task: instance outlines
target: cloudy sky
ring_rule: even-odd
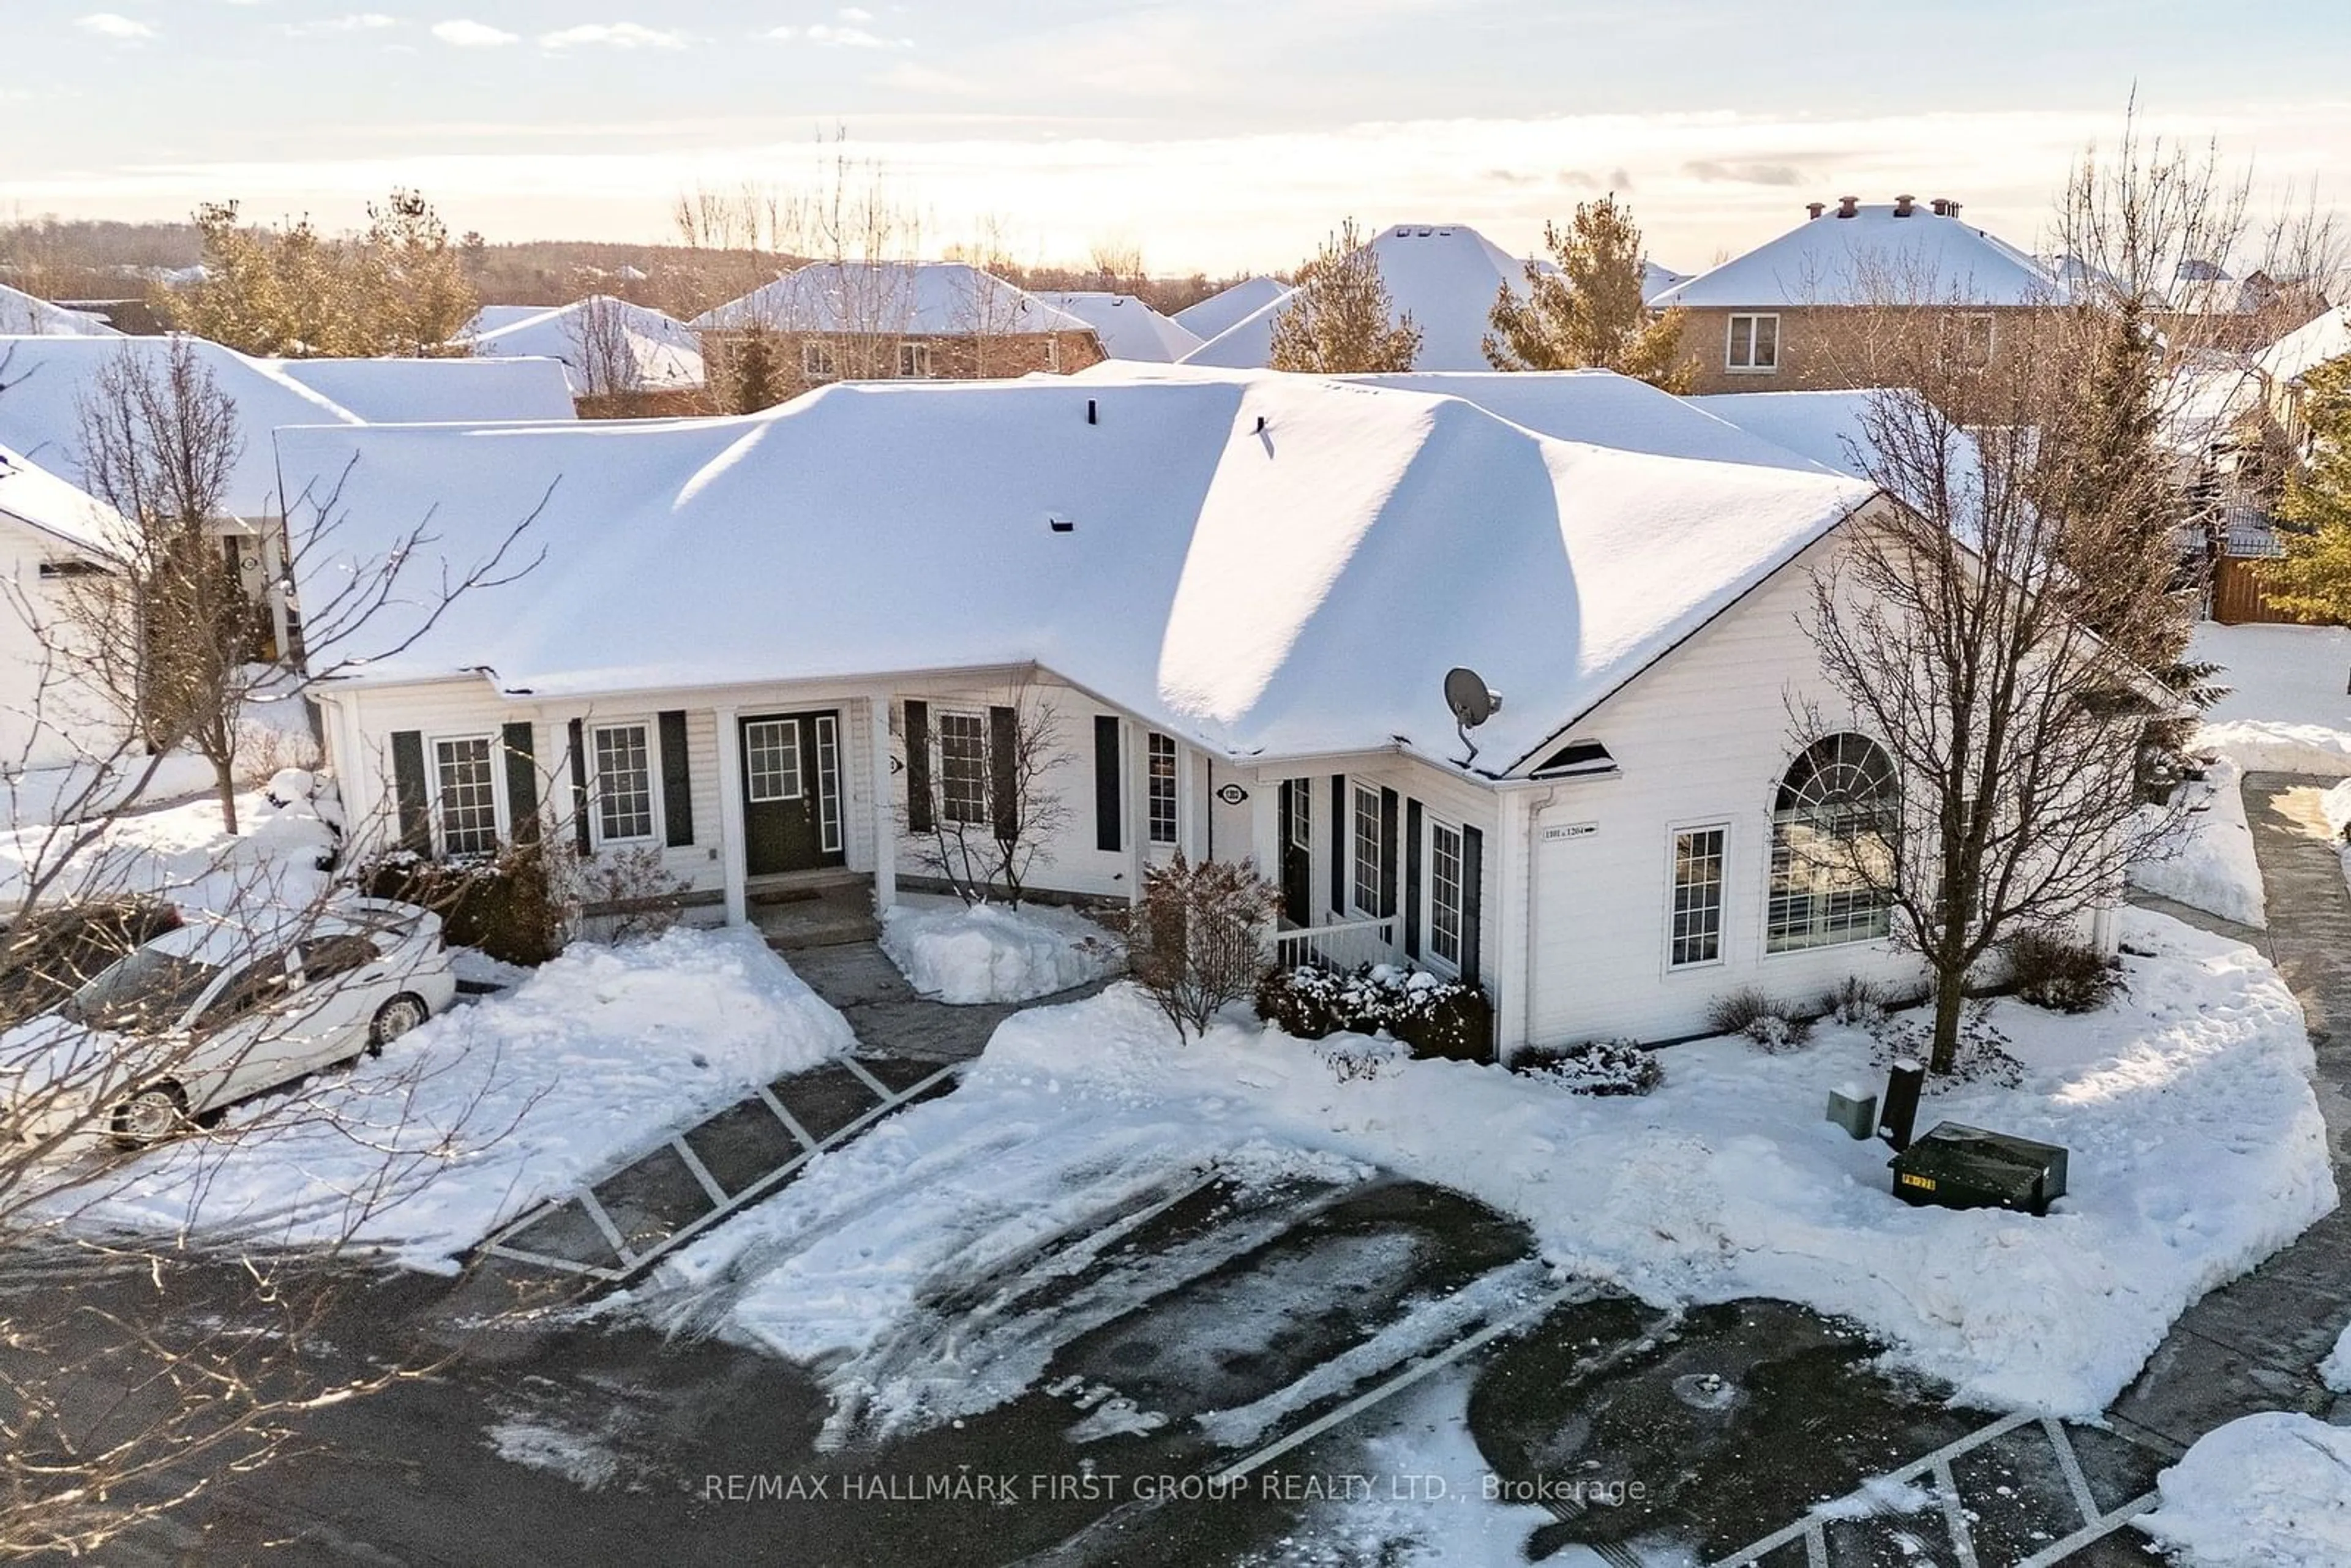
[[[2351,201],[2351,7],[2335,0],[2273,0],[2235,12],[2162,0],[937,0],[841,6],[780,0],[7,0],[10,70],[0,81],[0,214],[177,217],[201,199],[238,197],[256,216],[306,212],[333,229],[356,224],[365,197],[401,183],[423,188],[455,225],[498,238],[668,239],[670,204],[686,185],[808,182],[818,136],[840,128],[925,213],[932,249],[993,215],[1024,259],[1079,259],[1097,239],[1136,242],[1158,270],[1287,266],[1338,219],[1472,222],[1517,252],[1575,202],[1613,187],[1632,201],[1660,261],[1691,270],[1787,227],[1809,198],[1951,195],[2022,243],[2034,238],[2069,158],[2116,127],[2134,83],[2156,125],[2220,141],[2267,181]]]

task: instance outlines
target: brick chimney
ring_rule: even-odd
[[[1896,194],[1894,200],[1893,216],[1899,218],[1907,218],[1913,215],[1916,199],[1912,194]]]
[[[1839,199],[1836,216],[1842,219],[1850,219],[1857,216],[1858,196],[1846,195]]]
[[[1825,204],[1818,201],[1807,203],[1806,207],[1809,220],[1816,220],[1823,216],[1825,210]]]

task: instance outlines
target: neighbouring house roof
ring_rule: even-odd
[[[697,329],[720,329],[761,327],[785,331],[953,337],[1090,331],[1089,324],[983,269],[960,262],[810,263],[744,297],[714,308],[692,322]]]
[[[1201,345],[1203,339],[1135,297],[1112,292],[1049,292],[1039,296],[1049,305],[1078,318],[1092,329],[1110,360],[1140,362],[1174,362]]]
[[[1121,377],[832,386],[757,416],[607,426],[287,429],[277,439],[288,486],[340,486],[344,520],[328,549],[305,554],[306,583],[378,558],[427,515],[440,538],[411,570],[465,572],[545,501],[531,531],[547,559],[521,581],[461,600],[406,647],[400,604],[367,634],[390,652],[358,678],[396,684],[486,671],[500,688],[557,698],[1035,663],[1197,743],[1237,756],[1297,756],[1402,746],[1433,758],[1458,751],[1440,684],[1453,665],[1476,667],[1510,702],[1478,738],[1498,770],[1601,700],[1870,498],[1868,486],[1804,466],[1717,461],[1548,438],[1457,397],[1323,378],[1143,368]]]
[[[1693,275],[1677,272],[1645,257],[1642,263],[1642,295],[1645,302],[1654,302],[1665,292],[1688,280]]]
[[[1862,205],[1852,218],[1838,217],[1834,207],[1759,247],[1667,290],[1651,301],[1657,306],[1719,308],[1946,303],[2023,306],[2049,303],[2059,287],[2053,273],[2033,256],[1961,218],[1940,216],[1923,204],[1897,218],[1893,205]]]
[[[2284,384],[2329,361],[2351,354],[2351,310],[2332,307],[2310,321],[2280,338],[2259,356],[2256,367],[2273,382]]]
[[[114,328],[90,315],[57,305],[5,285],[0,285],[0,336],[47,336],[115,338],[121,336]]]
[[[2240,422],[2264,407],[2262,383],[2255,369],[2231,355],[2214,353],[2184,358],[2170,368],[2168,382],[2159,394],[2163,443],[2176,452],[2199,456],[2235,436]]]
[[[1424,335],[1415,371],[1475,371],[1491,368],[1482,348],[1497,298],[1504,286],[1523,296],[1527,262],[1512,256],[1465,225],[1393,225],[1368,242],[1396,313],[1410,315]],[[1185,358],[1185,362],[1222,368],[1262,368],[1270,362],[1274,322],[1285,305],[1288,293],[1260,307]]]
[[[1227,331],[1241,320],[1289,294],[1290,286],[1269,276],[1251,277],[1176,313],[1171,319],[1205,342]]]
[[[230,516],[250,519],[282,515],[271,433],[279,426],[366,423],[361,414],[321,387],[356,399],[385,418],[481,422],[489,417],[569,418],[572,407],[557,365],[533,370],[459,361],[262,361],[205,340],[119,336],[110,338],[1,338],[0,442],[76,483],[83,476],[80,402],[105,366],[125,354],[162,366],[174,340],[186,341],[237,410],[242,445],[224,502]]]
[[[474,339],[547,313],[559,307],[538,305],[484,305],[458,334],[460,340]]]
[[[622,390],[681,391],[702,387],[706,380],[698,335],[685,324],[658,311],[611,297],[596,296],[564,307],[539,311],[485,331],[468,340],[476,359],[537,358],[559,361],[566,369],[570,393],[577,397],[592,390],[590,354],[609,351],[620,357],[620,366],[633,372],[634,385]]]
[[[130,527],[113,508],[13,451],[0,446],[0,514],[77,550],[101,557],[114,557],[131,536]]]

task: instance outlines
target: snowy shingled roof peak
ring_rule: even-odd
[[[2289,382],[2325,363],[2351,354],[2351,309],[2332,307],[2301,327],[2286,334],[2262,352],[2257,363],[2262,373],[2276,382]]]
[[[1810,467],[1700,460],[1547,438],[1456,397],[1314,377],[1132,366],[1128,377],[835,386],[749,418],[609,426],[292,430],[277,436],[288,486],[340,486],[344,521],[305,574],[345,571],[434,515],[437,555],[463,571],[531,513],[548,559],[521,584],[469,598],[364,678],[414,681],[487,669],[501,688],[569,697],[1037,663],[1168,729],[1235,755],[1291,756],[1405,746],[1433,758],[1458,752],[1441,681],[1453,665],[1474,665],[1510,699],[1480,736],[1487,766],[1504,768],[1620,685],[1867,499],[1869,487]]]
[[[1049,292],[1039,296],[1048,304],[1081,319],[1093,329],[1106,355],[1113,361],[1171,363],[1201,346],[1202,339],[1136,297],[1114,292]]]
[[[633,385],[622,390],[674,391],[701,387],[706,380],[699,339],[692,328],[657,310],[611,297],[598,296],[511,319],[469,339],[475,356],[485,359],[535,357],[559,361],[565,368],[573,395],[611,388],[589,383],[612,381],[614,369],[633,378]]]
[[[424,359],[381,358],[266,360],[253,361],[328,399],[358,418],[370,423],[478,423],[498,420],[542,421],[572,417],[573,405],[562,366],[552,358],[498,360],[444,357]]]
[[[2022,306],[2048,303],[2059,288],[2053,274],[2036,258],[1959,216],[1940,214],[1928,204],[1911,203],[1905,216],[1896,204],[1854,204],[1849,217],[1834,205],[1756,249],[1667,290],[1652,304],[1707,308],[1948,303]]]
[[[61,307],[11,287],[0,284],[0,336],[54,336],[114,339],[123,335],[94,316]]]
[[[1526,262],[1510,256],[1469,225],[1456,224],[1402,224],[1385,228],[1367,244],[1380,264],[1384,284],[1397,314],[1409,314],[1424,334],[1416,371],[1471,371],[1490,368],[1481,344],[1490,329],[1490,311],[1502,287],[1524,294]],[[1263,368],[1270,360],[1273,323],[1284,307],[1285,295],[1262,306],[1187,357],[1186,362],[1222,368]]]
[[[812,262],[740,298],[715,308],[691,323],[695,329],[722,329],[760,327],[781,331],[962,336],[1089,331],[1088,324],[986,270],[960,262]]]
[[[73,549],[101,556],[114,556],[131,538],[131,529],[120,515],[99,500],[15,452],[0,446],[0,516],[13,518]]]
[[[1286,297],[1291,287],[1273,277],[1260,275],[1245,279],[1175,314],[1173,319],[1205,342],[1223,333],[1264,307]]]

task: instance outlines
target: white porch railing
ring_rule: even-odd
[[[1280,930],[1272,935],[1272,961],[1278,968],[1292,968],[1311,964],[1347,972],[1361,966],[1390,963],[1395,960],[1396,916]]]

